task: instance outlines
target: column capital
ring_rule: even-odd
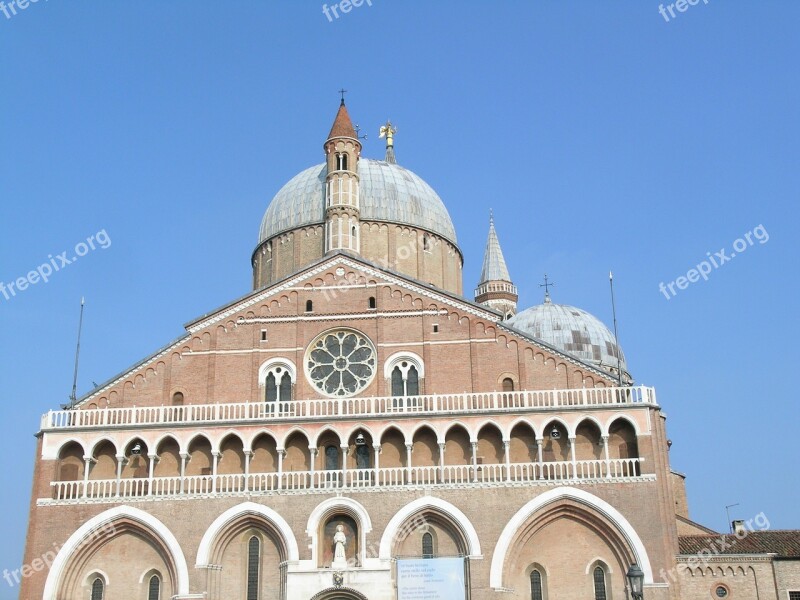
[[[221,452],[217,450],[212,450],[211,453],[214,458],[218,458],[221,456]]]
[[[373,444],[373,446],[372,446],[374,450],[380,452],[382,451],[382,447],[381,444]]]
[[[159,456],[156,454],[148,454],[148,458],[151,460],[159,460]]]
[[[406,443],[405,446],[407,450],[412,450],[413,448],[413,443]]]
[[[191,458],[191,454],[187,452],[181,452],[180,455],[181,458],[187,460],[188,460]]]
[[[253,451],[251,450],[243,450],[243,454],[247,457],[249,457],[253,455]]]

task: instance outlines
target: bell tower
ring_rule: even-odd
[[[343,250],[358,254],[360,250],[360,216],[358,162],[360,158],[362,147],[348,113],[343,96],[334,123],[324,146],[326,156],[327,172],[325,187],[326,216],[325,225],[325,253]]]
[[[489,233],[485,250],[480,282],[475,292],[475,301],[501,312],[505,321],[516,314],[518,297],[517,289],[512,282],[506,265],[494,225],[493,217],[490,212]]]

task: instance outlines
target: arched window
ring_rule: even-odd
[[[178,391],[173,394],[172,399],[172,404],[175,405],[179,406],[184,404],[184,395],[182,392]]]
[[[369,305],[369,309],[376,309],[376,298],[374,297],[370,297],[368,307]]]
[[[91,595],[91,600],[104,600],[104,583],[102,579],[98,577],[94,580],[92,584]]]
[[[604,569],[600,566],[598,566],[593,570],[594,588],[594,594],[595,600],[607,600],[606,588],[605,573]]]
[[[161,584],[160,579],[158,575],[153,575],[150,579],[149,583],[148,594],[148,600],[160,600],[160,590]]]
[[[260,384],[264,386],[264,398],[267,403],[282,402],[288,402],[292,400],[293,392],[293,388],[295,381],[295,371],[294,366],[291,362],[284,359],[272,359],[261,365],[259,372],[259,378]]]
[[[313,310],[313,304],[312,300],[307,300],[306,303],[306,309],[305,307],[306,312],[312,312]]]
[[[416,367],[413,365],[411,365],[407,372],[406,381],[406,395],[414,396],[419,395],[419,376]]]
[[[356,465],[358,469],[368,469],[371,467],[370,452],[370,448],[366,444],[362,445],[356,445]]]
[[[337,154],[337,170],[348,170],[348,157],[346,153]]]
[[[247,600],[259,600],[259,582],[260,560],[260,541],[257,536],[252,536],[248,543],[248,561],[247,584]]]
[[[330,445],[325,447],[325,469],[329,471],[338,470],[339,466],[339,450],[336,446]]]
[[[434,557],[433,537],[431,533],[425,532],[422,538],[422,555],[424,559],[429,559]]]
[[[538,569],[534,569],[530,574],[531,596],[531,600],[543,600],[543,592],[542,577],[541,573]]]
[[[423,235],[423,250],[426,252],[430,252],[430,239],[427,235]]]
[[[391,374],[391,392],[393,397],[404,396],[405,388],[403,377],[402,373],[399,366],[396,366],[393,370]]]
[[[510,392],[514,391],[514,383],[513,379],[507,377],[502,380],[502,384],[503,392]]]

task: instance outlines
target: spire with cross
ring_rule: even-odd
[[[344,105],[345,103],[345,95],[347,92],[347,90],[343,88],[338,91],[341,95],[341,105]]]
[[[548,276],[546,273],[544,276],[544,283],[538,285],[545,288],[545,297],[544,302],[550,304],[551,300],[549,292],[549,287],[554,287],[555,283],[549,282]]]

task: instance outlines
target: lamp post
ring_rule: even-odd
[[[644,574],[640,567],[636,564],[632,564],[629,568],[626,575],[628,586],[631,592],[632,600],[643,600],[643,586]]]

